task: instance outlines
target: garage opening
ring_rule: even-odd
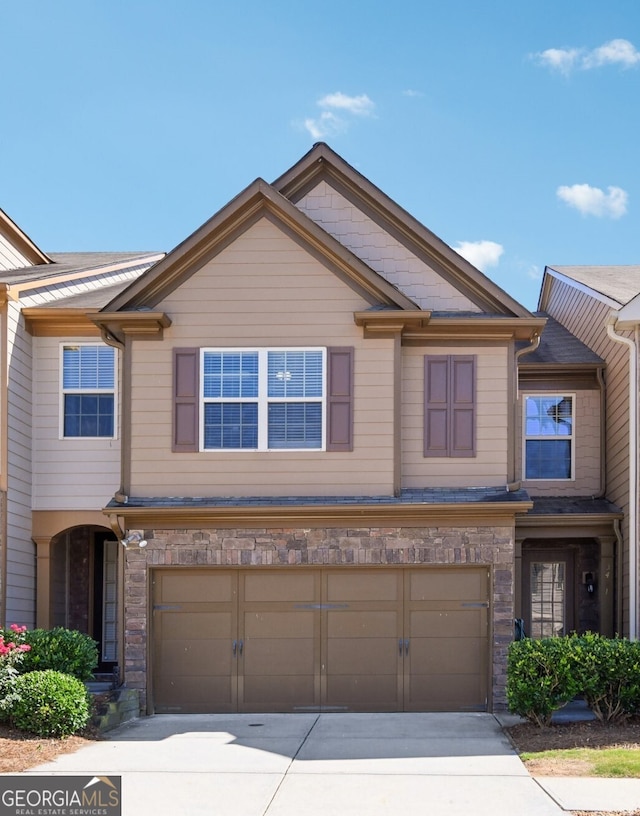
[[[370,568],[158,569],[153,572],[152,696],[155,713],[172,713],[328,711],[487,711],[489,652],[489,567]]]

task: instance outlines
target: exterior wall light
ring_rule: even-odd
[[[125,538],[121,539],[121,543],[126,549],[131,545],[140,548],[146,547],[148,542],[144,539],[141,533],[134,531],[129,533]]]

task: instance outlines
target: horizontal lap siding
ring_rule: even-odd
[[[4,583],[6,590],[6,624],[15,623],[31,627],[35,625],[35,546],[31,538],[31,459],[32,353],[31,338],[21,330],[21,319],[18,305],[10,302],[8,306],[8,327],[9,353],[7,422],[8,428],[7,451],[9,463],[7,493],[7,565]]]
[[[146,496],[165,495],[200,496],[237,495],[324,495],[361,493],[388,494],[393,491],[393,340],[363,340],[361,330],[354,325],[353,312],[370,306],[332,272],[264,218],[185,282],[157,307],[170,315],[173,321],[162,342],[136,341],[133,345],[132,386],[132,495]],[[346,346],[355,348],[354,401],[355,427],[353,452],[233,452],[171,453],[172,404],[172,348],[177,347],[219,347],[251,347]]]
[[[451,347],[431,345],[427,348],[403,347],[402,483],[405,488],[482,486],[505,483],[507,479],[507,451],[509,418],[508,367],[510,359],[506,347]],[[477,440],[475,457],[455,458],[423,456],[424,389],[423,364],[426,351],[434,355],[477,355],[476,381],[476,426]]]
[[[71,337],[62,341],[58,338],[40,337],[34,339],[36,354],[34,377],[33,486],[35,510],[90,510],[101,509],[113,495],[120,483],[120,439],[59,439],[60,398],[60,344],[75,341]],[[87,338],[77,338],[77,342],[86,342]]]
[[[524,433],[522,415],[524,398],[529,393],[537,393],[535,389],[521,388],[522,395],[518,405],[518,427],[519,441],[516,452],[517,462],[517,472],[522,473],[523,485],[532,496],[586,496],[597,495],[600,490],[600,436],[601,432],[600,411],[600,392],[596,390],[574,391],[568,388],[565,392],[575,394],[575,442],[575,472],[573,480],[526,480],[524,475],[522,434]]]

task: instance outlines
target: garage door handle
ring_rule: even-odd
[[[409,639],[406,639],[404,642],[405,652],[405,656],[408,656],[409,652]]]
[[[399,656],[402,657],[403,653],[403,640],[401,639],[399,639]]]
[[[238,644],[239,654],[241,657],[243,653],[243,640],[240,640]]]
[[[234,657],[236,656],[237,650],[237,645],[238,645],[236,640],[235,639],[232,643],[232,652]]]

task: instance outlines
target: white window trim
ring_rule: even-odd
[[[269,452],[289,454],[293,452],[314,453],[326,451],[327,395],[327,347],[314,347],[278,346],[276,347],[208,347],[200,349],[200,387],[199,400],[201,408],[199,426],[199,452],[214,454]],[[322,397],[268,397],[267,388],[268,352],[306,352],[322,352],[323,380],[323,390]],[[206,353],[258,353],[258,398],[208,398],[204,396],[204,358]],[[317,448],[271,448],[267,447],[268,433],[268,402],[280,402],[284,403],[297,402],[321,403],[321,445]],[[258,448],[208,448],[204,447],[205,404],[222,402],[235,403],[258,403]]]
[[[59,439],[68,442],[92,440],[93,441],[110,441],[118,438],[118,430],[119,400],[118,391],[119,375],[118,370],[119,356],[116,349],[100,342],[78,342],[66,340],[59,345]],[[64,389],[64,347],[75,347],[86,346],[96,346],[112,348],[114,356],[114,389],[90,389],[86,388],[80,389]],[[64,398],[67,393],[72,394],[100,394],[113,393],[114,403],[113,436],[64,436]]]
[[[546,482],[553,482],[565,484],[571,482],[575,482],[576,476],[575,460],[576,452],[576,394],[572,392],[528,392],[522,394],[522,481],[539,483]],[[572,431],[571,435],[552,437],[548,435],[527,435],[526,430],[526,398],[571,398],[572,410]],[[571,476],[567,478],[535,478],[526,476],[526,442],[532,440],[545,440],[550,441],[555,440],[568,440],[571,444]]]

